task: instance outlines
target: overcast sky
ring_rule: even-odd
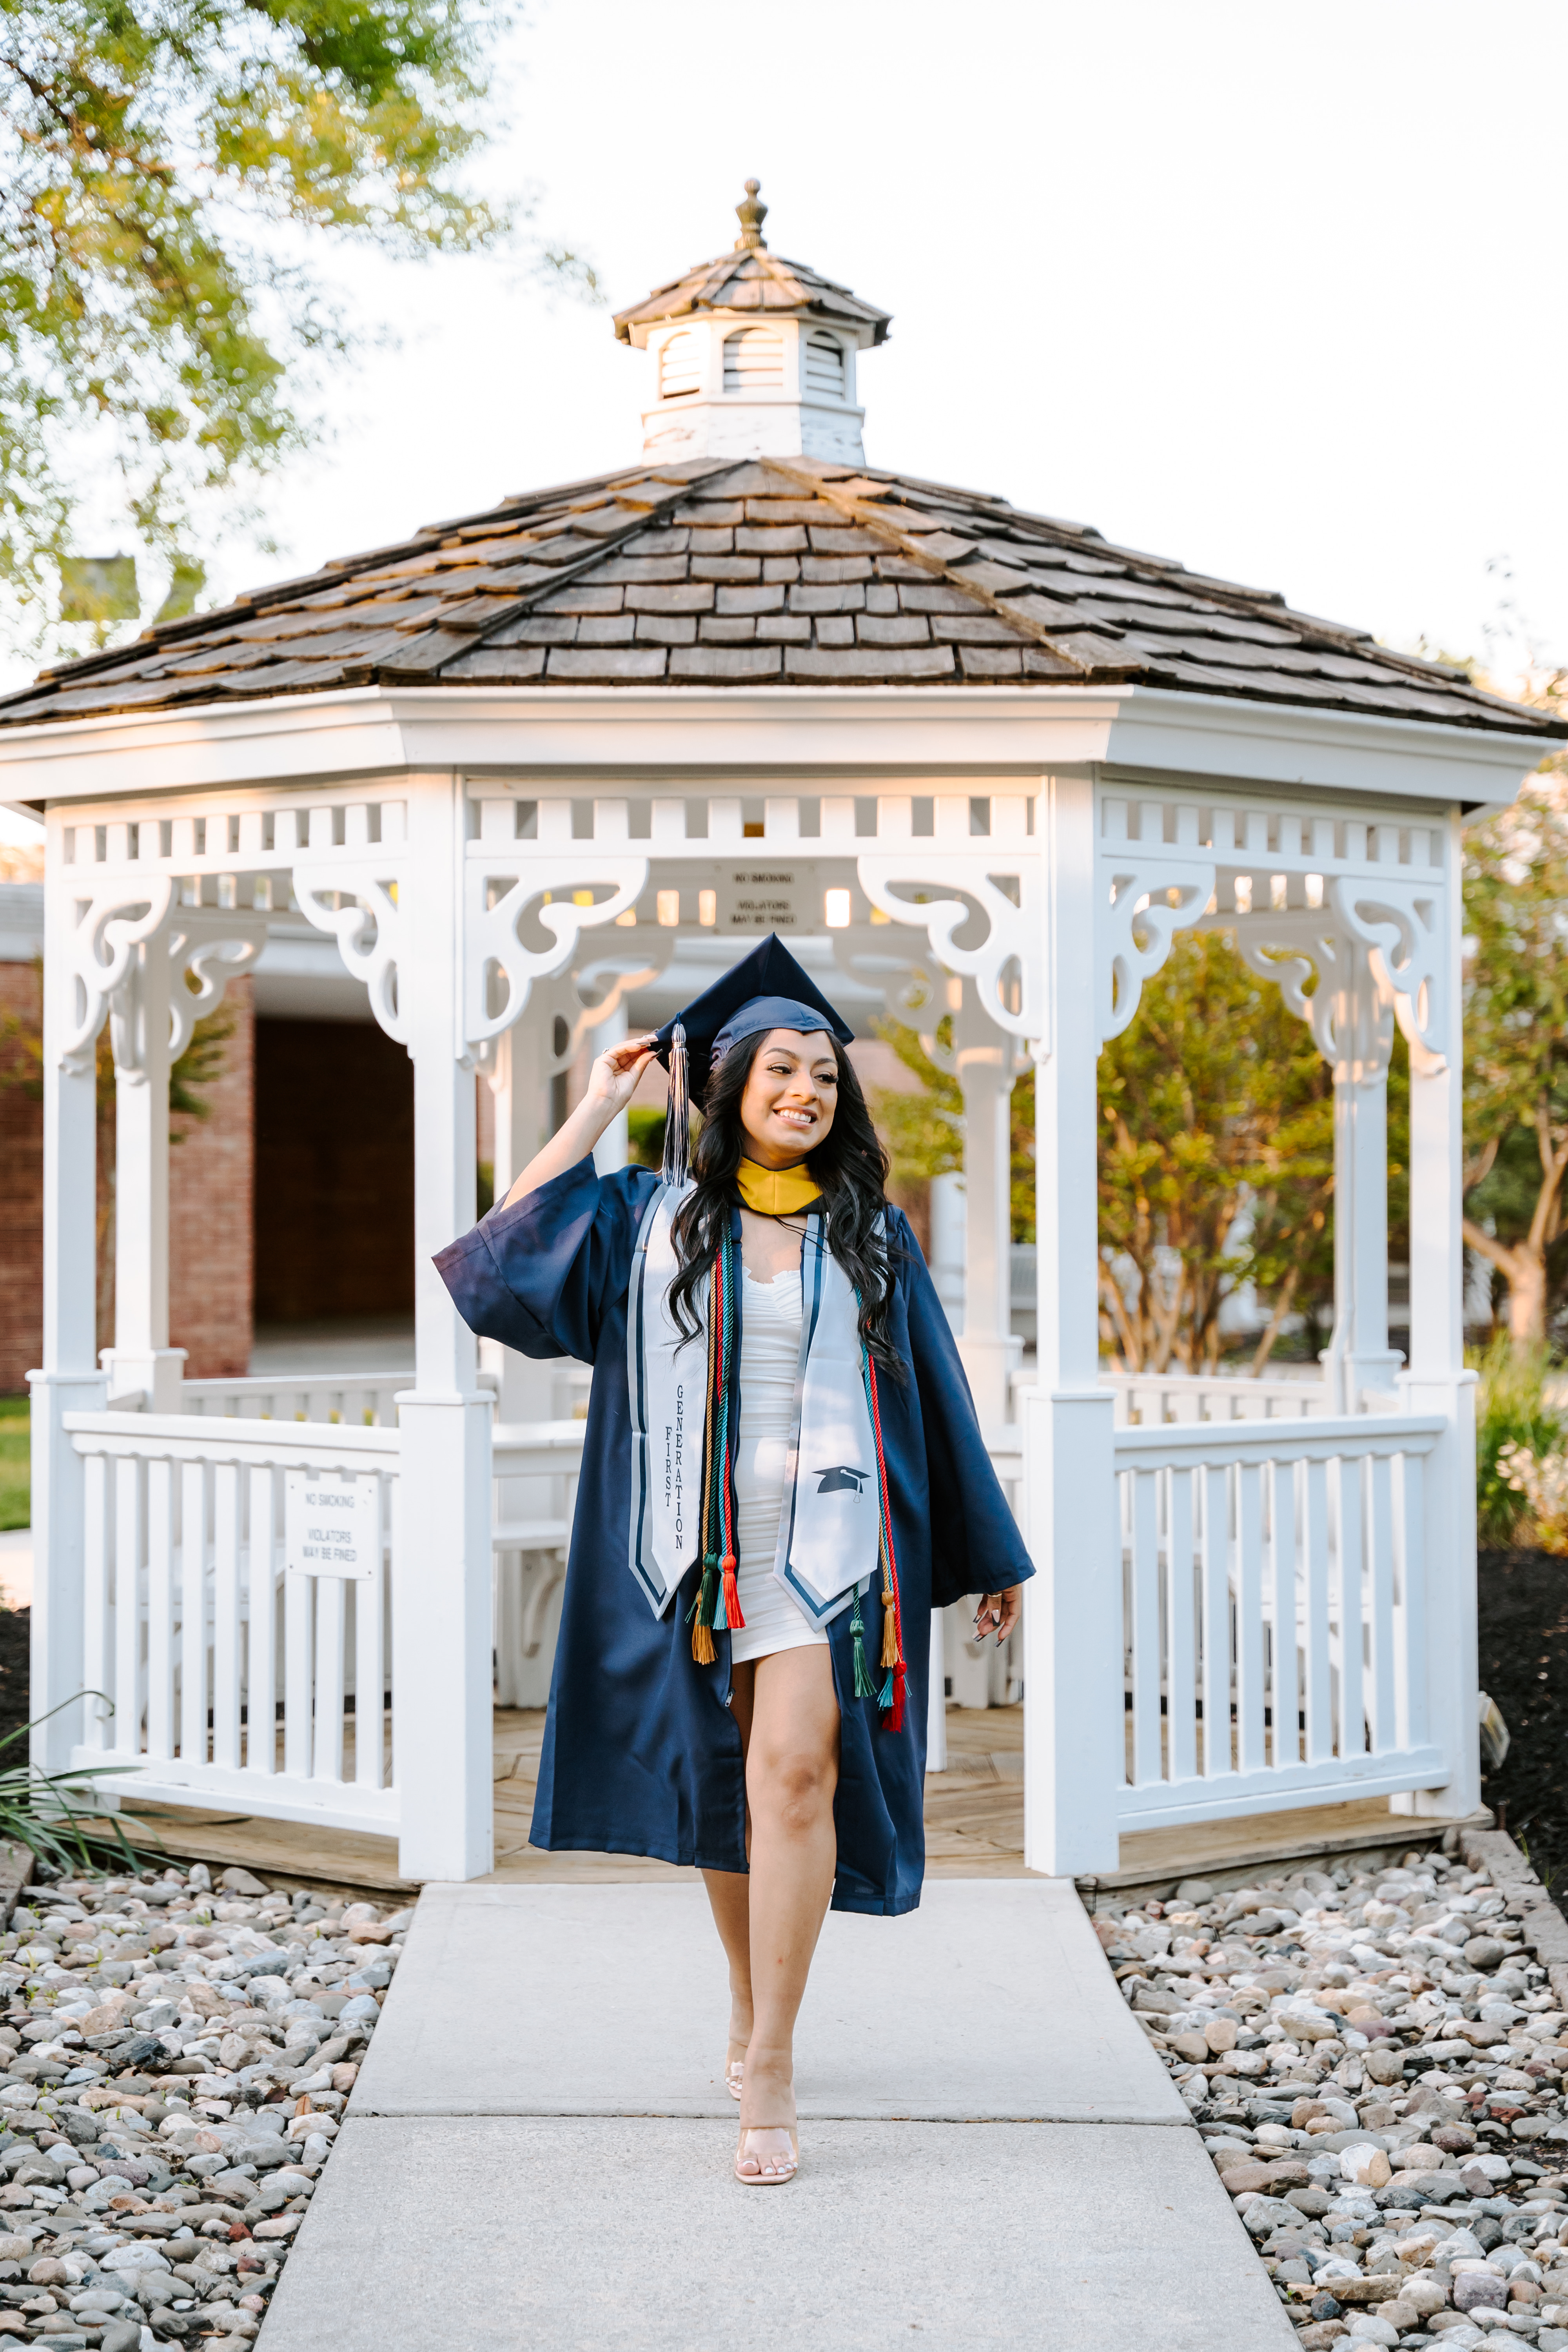
[[[1546,660],[1568,660],[1567,478],[1560,444],[1566,339],[1559,278],[1568,10],[1499,0],[1483,16],[1446,0],[1323,0],[1292,10],[1246,0],[806,0],[763,11],[707,0],[536,0],[501,45],[491,184],[539,186],[539,226],[592,254],[614,308],[731,245],[744,176],[761,176],[772,248],[820,268],[894,314],[889,342],[860,364],[868,460],[1000,495],[1376,632],[1517,668],[1523,646],[1493,637],[1510,600]],[[226,593],[489,504],[503,495],[635,461],[647,362],[616,341],[607,312],[547,296],[512,257],[414,268],[358,261],[342,277],[363,325],[402,339],[334,379],[331,438],[265,492],[277,557],[237,539],[221,551],[215,584]]]

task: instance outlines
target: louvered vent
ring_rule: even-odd
[[[727,338],[723,349],[723,387],[726,394],[783,389],[783,340],[776,331],[758,327],[743,330]]]
[[[694,394],[701,388],[701,345],[700,338],[689,331],[677,334],[664,346],[660,358],[659,377],[660,398],[669,399]]]
[[[808,396],[815,394],[842,400],[845,394],[845,368],[843,349],[832,336],[818,332],[809,336],[805,350],[805,389]]]

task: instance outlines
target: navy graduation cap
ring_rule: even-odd
[[[858,1494],[862,1491],[870,1475],[870,1471],[839,1465],[816,1473],[819,1481],[816,1491],[820,1494],[848,1490]]]
[[[845,1045],[855,1034],[775,934],[771,934],[656,1034],[654,1052],[671,1076],[663,1171],[666,1182],[684,1182],[689,1163],[689,1105],[701,1108],[711,1073],[732,1044],[778,1027],[809,1033],[825,1028]]]

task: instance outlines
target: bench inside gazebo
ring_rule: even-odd
[[[0,708],[5,797],[46,820],[46,1360],[34,1380],[34,1698],[38,1762],[124,1767],[103,1784],[127,1800],[395,1846],[401,1877],[468,1879],[492,1867],[492,1701],[541,1703],[582,1438],[572,1371],[474,1347],[428,1262],[475,1215],[476,1080],[494,1090],[498,1198],[548,1129],[557,1077],[680,952],[736,956],[767,929],[948,1057],[965,1106],[963,1355],[987,1440],[1038,1563],[1012,1670],[1023,1685],[1023,1862],[1047,1873],[1113,1874],[1137,1837],[1237,1837],[1237,1825],[1324,1805],[1447,1821],[1477,1805],[1473,1411],[1461,1331],[1459,881],[1462,826],[1510,798],[1554,729],[1447,668],[1001,500],[865,465],[856,372],[889,321],[840,287],[770,252],[750,200],[740,242],[616,320],[656,371],[640,463],[428,529],[50,673]],[[168,1339],[168,1074],[185,1036],[285,913],[326,933],[415,1067],[416,1305],[413,1366],[373,1378],[185,1381]],[[1095,1064],[1184,927],[1222,927],[1310,1025],[1335,1088],[1336,1294],[1333,1340],[1318,1381],[1106,1378],[1099,1357]],[[1029,1063],[1037,1097],[1037,1353],[1026,1369],[1011,1328],[1008,1100]],[[1388,1348],[1385,1081],[1396,1022],[1411,1068],[1410,1360]],[[94,1051],[108,1021],[117,1078],[115,1344],[95,1356]]]

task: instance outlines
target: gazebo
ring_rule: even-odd
[[[1363,1797],[1409,1813],[1466,1811],[1477,1802],[1473,1412],[1460,1329],[1460,829],[1510,799],[1557,727],[1438,665],[1001,499],[866,465],[857,372],[889,320],[840,286],[770,252],[752,183],[738,243],[616,319],[657,369],[641,462],[431,527],[51,671],[0,706],[5,798],[46,821],[46,1344],[34,1388],[34,1754],[42,1766],[123,1765],[122,1793],[396,1835],[407,1877],[468,1879],[491,1866],[492,1630],[499,1559],[504,1649],[556,1575],[580,1434],[550,1367],[479,1359],[428,1259],[475,1217],[476,1077],[495,1090],[497,1196],[547,1129],[553,1076],[683,942],[721,959],[771,928],[931,1036],[948,1012],[966,1115],[964,1357],[987,1437],[1039,1566],[1025,1617],[1026,1862],[1051,1874],[1114,1869],[1122,1832]],[[329,935],[415,1073],[416,1326],[413,1382],[184,1382],[167,1322],[167,1091],[172,1055],[287,908]],[[1102,1377],[1097,1318],[1096,1062],[1184,926],[1222,925],[1284,991],[1333,1069],[1337,1318],[1321,1383]],[[1026,1381],[1009,1329],[1007,1097],[1027,1059],[1037,1078],[1038,1351]],[[1385,1077],[1394,1021],[1410,1044],[1412,1147],[1409,1362],[1387,1346]],[[108,1020],[118,1082],[116,1331],[100,1363],[94,1350],[94,1046]]]

